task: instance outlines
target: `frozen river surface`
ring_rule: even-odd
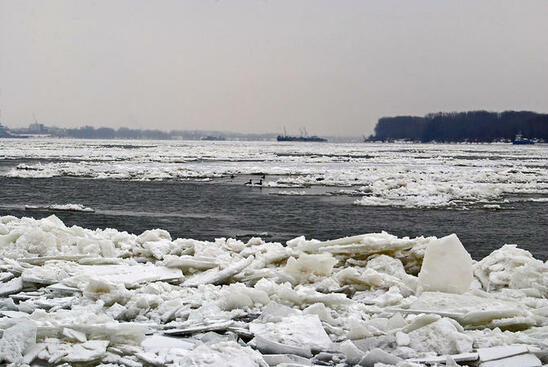
[[[353,144],[240,142],[33,140],[0,140],[0,186],[2,190],[0,214],[7,215],[43,217],[52,213],[24,207],[77,204],[92,208],[95,212],[57,212],[65,222],[92,228],[115,228],[137,234],[151,228],[166,228],[173,236],[209,240],[218,237],[248,238],[260,235],[268,240],[284,242],[299,235],[324,240],[353,234],[386,231],[400,236],[439,235],[457,232],[474,258],[480,258],[505,243],[517,243],[541,258],[548,258],[548,147],[544,145],[518,147],[507,144],[442,145],[432,144]],[[264,173],[263,186],[244,186],[250,179],[256,184]]]
[[[279,143],[275,142],[189,142],[167,141],[163,142],[52,140],[29,140],[1,140],[0,158],[5,165],[0,172],[2,176],[23,178],[76,177],[102,179],[107,178],[138,181],[199,179],[203,180],[266,174],[263,187],[274,188],[276,193],[288,195],[319,194],[353,196],[357,205],[423,208],[451,208],[460,209],[476,206],[488,208],[511,207],[514,201],[548,200],[548,148],[543,145],[522,147],[505,144],[464,145],[372,144]],[[518,197],[509,198],[512,193]]]
[[[295,144],[214,142],[130,142],[51,140],[0,140],[0,365],[117,366],[220,366],[243,367],[291,366],[395,366],[424,367],[428,365],[539,366],[548,364],[547,166],[546,146],[518,148],[508,145]]]

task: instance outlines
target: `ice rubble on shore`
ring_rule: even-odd
[[[168,232],[158,229],[146,231],[138,236],[112,229],[94,230],[65,226],[55,215],[39,220],[6,216],[0,219],[0,363],[51,365],[160,366],[304,366],[308,365],[419,366],[435,364],[489,366],[538,366],[548,362],[548,264],[533,258],[530,253],[511,245],[505,245],[479,262],[473,262],[455,235],[440,238],[398,238],[386,233],[368,234],[321,242],[300,237],[287,242],[286,246],[253,238],[247,242],[223,238],[210,242],[171,238]]]

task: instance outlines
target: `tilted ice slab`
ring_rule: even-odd
[[[529,194],[516,197],[511,200],[530,200],[533,194],[548,195],[547,151],[540,146],[533,146],[526,149],[505,144],[452,144],[278,144],[274,142],[228,142],[218,143],[165,141],[145,142],[129,142],[66,140],[37,140],[0,142],[0,159],[39,159],[45,162],[22,163],[0,174],[10,177],[28,178],[65,176],[91,178],[107,178],[127,180],[178,180],[237,176],[233,182],[245,183],[238,175],[267,174],[263,187],[287,187],[300,188],[319,185],[333,188],[333,192],[341,194],[336,188],[345,188],[348,194],[361,196],[354,204],[369,206],[427,207],[462,208],[471,205],[500,205],[504,208],[506,194]],[[303,193],[299,190],[288,193]],[[131,144],[131,149],[123,148]]]
[[[454,234],[440,239],[435,237],[399,238],[384,232],[320,241],[297,237],[284,245],[253,238],[247,242],[223,238],[211,242],[172,238],[168,232],[157,228],[135,235],[111,229],[95,230],[67,226],[55,216],[38,220],[5,216],[0,219],[0,350],[10,350],[8,362],[53,364],[72,363],[113,364],[129,366],[158,365],[211,365],[266,366],[270,363],[293,363],[331,365],[389,363],[427,363],[463,361],[477,363],[548,363],[548,303],[546,289],[548,265],[515,246],[503,246],[479,262],[473,262]]]
[[[427,246],[420,273],[418,275],[420,289],[427,291],[437,291],[462,294],[469,289],[473,279],[473,275],[472,260],[470,255],[465,249],[456,235],[453,234],[434,241]]]

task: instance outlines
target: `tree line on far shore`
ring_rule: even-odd
[[[481,142],[510,141],[514,139],[517,134],[521,134],[525,137],[542,141],[548,141],[548,114],[543,114],[527,111],[506,111],[501,113],[484,111],[469,111],[467,112],[444,112],[427,114],[423,117],[413,116],[406,116],[384,117],[380,118],[375,128],[375,133],[365,140],[370,141],[386,141],[401,140],[427,142]]]
[[[105,127],[96,128],[91,126],[85,126],[77,128],[62,128],[46,126],[42,124],[31,124],[29,128],[9,129],[10,133],[22,136],[30,134],[37,134],[54,137],[85,139],[128,139],[161,140],[179,139],[190,140],[223,140],[227,139],[236,140],[270,140],[274,139],[276,135],[272,133],[266,133],[260,134],[213,131],[199,130],[178,130],[164,131],[156,129],[135,129],[124,127],[116,129]]]

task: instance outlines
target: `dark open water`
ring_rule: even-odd
[[[353,198],[316,196],[279,196],[266,194],[266,190],[246,187],[240,183],[220,182],[205,183],[173,181],[144,182],[69,178],[27,179],[0,178],[0,215],[29,216],[40,218],[53,214],[48,212],[24,210],[24,205],[77,203],[94,208],[96,213],[54,212],[64,223],[93,229],[110,227],[138,234],[148,229],[159,228],[168,230],[174,238],[180,237],[209,240],[219,237],[236,237],[246,239],[253,235],[262,237],[266,240],[284,242],[299,235],[322,240],[384,230],[399,236],[443,236],[455,232],[475,259],[479,259],[506,243],[516,243],[532,252],[537,259],[548,259],[548,204],[544,202],[514,203],[512,209],[495,211],[479,209],[464,210],[414,209],[352,206]]]

